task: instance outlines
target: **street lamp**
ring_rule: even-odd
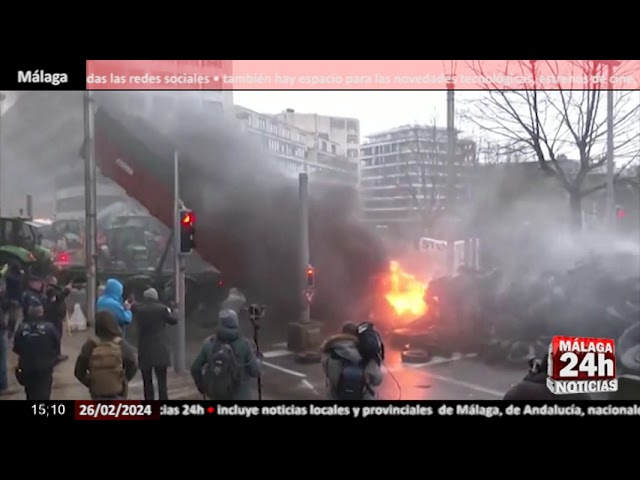
[[[614,228],[615,224],[615,203],[614,180],[614,172],[615,168],[614,157],[614,100],[612,80],[614,67],[617,67],[622,63],[617,60],[601,60],[597,62],[608,66],[607,79],[607,132],[606,185],[606,222],[609,228]]]
[[[1,125],[2,123],[3,103],[6,97],[4,93],[0,92],[0,218],[2,215],[2,208],[3,204],[2,199],[2,181],[3,177],[2,172],[2,129]]]

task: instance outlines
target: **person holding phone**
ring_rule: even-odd
[[[62,354],[61,348],[62,338],[64,331],[64,323],[67,313],[67,309],[66,300],[71,292],[71,284],[64,287],[60,287],[56,278],[52,277],[46,290],[46,301],[44,305],[44,316],[45,320],[51,322],[58,332],[60,342],[58,345],[58,363],[67,360],[68,356]]]
[[[111,278],[106,281],[104,292],[97,300],[96,309],[96,313],[103,311],[110,312],[116,319],[124,337],[126,332],[126,327],[132,323],[132,316],[131,307],[133,302],[130,299],[124,300],[123,295],[124,288],[122,283],[116,279]]]

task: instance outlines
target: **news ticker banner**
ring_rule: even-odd
[[[502,89],[587,89],[607,88],[631,90],[640,88],[640,60],[383,60],[89,60],[81,63],[25,62],[3,68],[1,89],[11,90],[48,89],[67,90],[252,90],[440,90],[450,88],[469,90]]]
[[[420,401],[339,402],[277,401],[231,403],[227,402],[185,401],[146,402],[138,401],[66,401],[36,402],[17,401],[0,403],[0,409],[13,410],[23,418],[46,421],[108,421],[195,419],[218,422],[225,420],[261,420],[277,418],[303,418],[316,419],[339,418],[352,420],[383,418],[431,418],[435,419],[460,418],[483,418],[550,417],[556,416],[569,417],[602,417],[611,416],[640,417],[640,402],[574,402],[560,401],[556,402]]]

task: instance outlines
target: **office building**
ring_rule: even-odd
[[[432,212],[443,212],[447,203],[447,177],[448,173],[447,134],[446,129],[422,125],[406,125],[370,135],[362,145],[360,157],[360,194],[363,220],[378,227],[404,227],[424,229]],[[468,196],[465,183],[466,176],[475,159],[475,142],[457,137],[456,142],[455,163],[454,170],[457,177],[453,183],[456,203],[465,200]]]
[[[357,186],[358,180],[358,165],[356,161],[347,157],[347,145],[335,140],[327,134],[307,130],[296,126],[286,121],[279,115],[262,114],[240,106],[236,106],[236,116],[247,133],[258,138],[264,147],[271,152],[275,160],[286,174],[294,177],[303,172],[310,173],[310,181],[319,181],[332,182]]]
[[[334,153],[347,158],[357,164],[359,163],[360,147],[360,126],[359,119],[303,113],[299,113],[292,109],[286,109],[286,110],[274,116],[279,120],[287,124],[301,129],[310,132],[319,138],[330,139],[336,146],[336,150]]]

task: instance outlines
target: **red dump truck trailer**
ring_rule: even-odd
[[[298,215],[297,182],[285,178],[269,166],[263,150],[247,147],[245,138],[224,128],[211,127],[188,118],[175,122],[178,126],[171,131],[153,126],[151,120],[99,106],[95,118],[96,161],[102,173],[116,182],[133,198],[140,202],[155,217],[171,228],[173,223],[173,151],[180,151],[180,198],[196,215],[196,250],[203,259],[221,272],[226,286],[241,288],[251,302],[266,303],[269,317],[285,322],[295,319],[305,298],[301,289],[298,247]],[[311,255],[317,274],[314,314],[316,318],[338,317],[343,321],[354,312],[369,277],[385,265],[382,250],[374,238],[355,218],[355,189],[342,186],[320,187],[311,181]]]

